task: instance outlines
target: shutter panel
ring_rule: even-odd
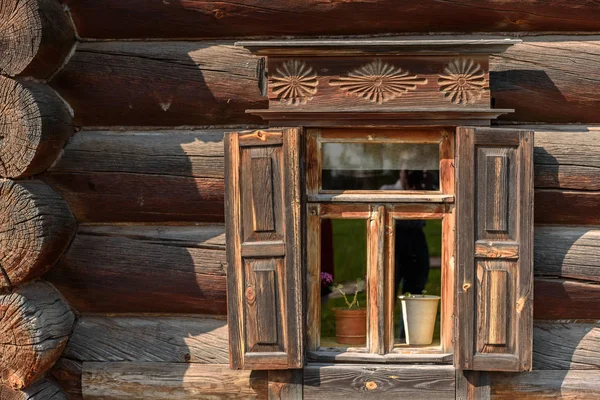
[[[302,339],[301,243],[300,234],[300,200],[299,129],[287,128],[228,133],[225,138],[226,168],[226,207],[228,319],[230,342],[230,365],[236,369],[280,369],[303,368]]]
[[[520,371],[531,370],[533,306],[533,132],[494,128],[458,128],[457,135],[457,213],[456,314],[455,366],[460,369],[486,371]]]

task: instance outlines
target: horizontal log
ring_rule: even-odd
[[[127,316],[91,316],[84,316],[79,320],[63,355],[73,360],[105,362],[125,361],[140,362],[186,362],[212,364],[225,364],[229,363],[227,321],[193,316],[174,316],[170,317],[154,316],[131,317]]]
[[[53,365],[58,360],[71,332],[75,320],[75,316],[56,290],[49,283],[38,281],[21,286],[12,293],[0,296],[0,383],[17,390],[29,387],[33,383],[42,377]]]
[[[208,42],[98,42],[81,44],[67,66],[57,75],[52,84],[75,110],[75,122],[82,125],[178,126],[185,125],[246,124],[263,123],[259,119],[245,113],[246,109],[267,108],[267,99],[263,95],[265,82],[263,61],[241,48],[232,46],[230,41]],[[505,121],[544,122],[600,122],[600,115],[596,112],[600,104],[600,97],[590,81],[590,72],[599,67],[600,56],[596,50],[600,36],[542,36],[525,38],[524,43],[513,46],[505,53],[493,56],[490,61],[491,74],[490,83],[491,94],[496,107],[517,109],[516,113],[503,117]]]
[[[600,369],[600,321],[584,323],[554,322],[535,321],[533,335],[533,370],[569,370]]]
[[[560,125],[558,126],[526,126],[522,128],[535,129],[535,147],[534,154],[535,188],[541,188],[587,190],[600,191],[600,158],[596,155],[600,154],[600,128],[581,125]]]
[[[19,178],[30,176],[44,171],[54,162],[66,141],[73,132],[73,128],[71,124],[71,116],[64,103],[51,88],[43,84],[27,81],[19,81],[4,77],[0,77],[0,101],[3,105],[0,115],[0,136],[3,140],[0,144],[0,177]]]
[[[76,223],[66,203],[54,190],[44,183],[32,180],[26,181],[0,180],[0,231],[0,291],[7,291],[22,283],[40,276],[52,267],[67,247],[75,233]]]
[[[83,400],[81,382],[82,384],[82,375],[83,363],[65,358],[60,358],[49,372],[49,375],[53,377],[58,384],[66,394],[69,400]]]
[[[0,5],[0,55],[0,70],[1,74],[31,76],[42,79],[49,77],[61,64],[71,49],[75,41],[75,37],[72,25],[68,16],[59,3],[54,0],[1,0]]]
[[[180,130],[176,131],[116,132],[82,132],[74,136],[65,149],[61,158],[43,179],[53,185],[67,200],[79,221],[109,222],[132,221],[136,222],[187,221],[223,222],[224,216],[224,189],[223,130],[197,130],[189,131]]]
[[[413,400],[448,399],[455,400],[455,369],[451,366],[434,366],[418,365],[396,366],[337,365],[317,364],[309,364],[304,369],[304,397],[313,400],[329,400],[355,398],[359,396],[366,399],[381,399],[404,398]]]
[[[7,386],[0,385],[0,399],[5,400],[67,400],[66,394],[54,382],[44,379],[32,384],[29,388],[22,390],[14,390]]]
[[[43,178],[54,186],[69,202],[78,220],[84,222],[128,222],[210,221],[219,222],[223,220],[224,175],[222,138],[225,129],[197,130],[115,131],[83,131],[72,137],[60,158]],[[598,212],[591,204],[582,212],[571,212],[568,202],[574,198],[594,200],[594,192],[577,192],[570,189],[600,189],[600,164],[597,159],[600,130],[585,126],[559,126],[555,127],[542,127],[540,131],[536,130],[535,169],[536,187],[543,189],[538,191],[537,204],[542,210],[537,216],[540,223],[590,223]],[[564,196],[565,200],[556,205],[556,196]],[[191,207],[190,204],[202,202],[203,207]],[[155,189],[164,186],[164,191]],[[546,189],[563,189],[558,191]]]
[[[260,96],[264,72],[259,59],[242,48],[233,46],[230,42],[103,42],[99,43],[82,43],[63,70],[54,78],[52,85],[69,103],[75,110],[75,124],[106,126],[113,125],[145,125],[170,126],[261,123],[260,118],[247,115],[244,111],[249,108],[264,108],[267,99]]]
[[[587,319],[597,319],[600,315],[600,284],[558,279],[536,278],[534,284],[534,318],[541,320]]]
[[[196,398],[225,399],[231,400],[238,399],[246,400],[267,398],[267,380],[265,371],[231,370],[228,365],[218,365],[155,363],[92,363],[84,363],[82,380],[83,396],[86,400],[161,400],[165,399],[176,400],[186,400]]]
[[[600,281],[600,229],[593,227],[536,226],[534,230],[535,234],[534,247],[534,271],[536,275],[558,276],[585,280]]]
[[[517,373],[491,373],[491,399],[496,400],[579,400],[600,398],[600,371],[596,370],[578,371],[554,370],[556,371],[537,371]]]
[[[224,266],[226,261],[223,226],[170,227],[156,226],[134,227],[104,226],[89,226],[81,228],[68,251],[45,278],[57,286],[73,306],[81,312],[170,312],[185,313],[226,314],[226,280]]]
[[[79,33],[82,37],[115,39],[122,38],[187,38],[277,35],[334,35],[429,32],[562,31],[597,31],[600,12],[597,7],[582,0],[572,1],[557,0],[534,3],[521,2],[514,0],[501,2],[464,0],[450,3],[428,0],[422,1],[412,0],[399,3],[392,0],[350,1],[326,3],[315,0],[294,0],[283,2],[266,3],[254,0],[246,0],[230,3],[203,1],[170,2],[133,0],[125,2],[116,0],[105,1],[102,6],[93,0],[65,0],[71,11]],[[147,23],[159,19],[161,24]]]
[[[583,225],[596,225],[600,224],[600,196],[600,191],[587,192],[581,191],[546,190],[539,189],[535,191],[534,219],[536,224],[560,224]]]

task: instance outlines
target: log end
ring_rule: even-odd
[[[0,76],[0,102],[3,106],[0,115],[0,177],[13,178],[21,178],[33,175],[44,171],[55,161],[64,145],[73,132],[72,118],[66,105],[52,89],[45,85],[33,82],[23,82]]]
[[[5,400],[66,400],[68,399],[66,395],[55,383],[50,380],[43,379],[35,383],[25,390],[14,390],[8,386],[0,385],[0,399]]]
[[[0,73],[12,76],[21,75],[44,79],[49,77],[58,69],[69,52],[75,41],[74,31],[70,20],[57,0],[0,0],[0,55]]]
[[[59,358],[67,342],[75,321],[75,315],[59,293],[52,285],[46,282],[38,281],[21,286],[10,294],[0,295],[0,384],[8,386],[17,391],[28,387],[41,378],[54,364]]]
[[[3,206],[0,211],[0,291],[7,291],[20,284],[40,276],[53,266],[68,246],[76,231],[76,222],[70,211],[66,202],[47,184],[35,180],[23,181],[0,180],[0,202]]]

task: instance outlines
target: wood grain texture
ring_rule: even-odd
[[[597,227],[573,226],[545,226],[539,225],[535,227],[534,254],[534,271],[537,276],[556,276],[593,281],[600,281],[600,231]]]
[[[264,72],[258,59],[242,48],[232,46],[233,42],[106,42],[102,43],[82,43],[64,69],[54,78],[52,85],[75,109],[75,124],[105,126],[115,125],[160,126],[202,125],[261,123],[259,118],[246,115],[245,110],[249,108],[261,108],[266,103],[261,97],[261,82]]]
[[[38,281],[21,286],[10,294],[0,295],[0,383],[17,390],[29,387],[33,383],[42,377],[45,372],[57,361],[67,341],[75,320],[74,314],[53,286],[45,282]]]
[[[0,202],[2,206],[0,212],[0,291],[7,291],[25,282],[40,276],[53,266],[68,246],[76,231],[76,223],[66,203],[54,190],[44,183],[34,180],[22,181],[0,180]]]
[[[533,370],[600,370],[600,322],[556,322],[535,321],[534,325],[533,340]]]
[[[223,130],[161,130],[155,131],[98,131],[80,132],[69,141],[60,159],[43,178],[52,184],[68,201],[79,221],[109,222],[118,221],[152,222],[169,221],[223,221],[224,174],[223,155]],[[189,206],[200,202],[201,206]]]
[[[82,312],[161,312],[215,314],[225,315],[226,311],[225,244],[222,226],[177,226],[93,226],[81,227],[70,248],[57,265],[45,278],[56,285],[75,308]]]
[[[281,129],[235,132],[226,134],[226,159],[227,205],[226,224],[229,249],[227,253],[228,301],[228,317],[230,333],[231,367],[260,370],[301,368],[303,364],[302,244],[300,228],[300,130],[295,128]]]
[[[491,391],[490,388],[490,372],[480,371],[456,370],[456,400],[490,400]]]
[[[42,79],[49,77],[61,64],[75,42],[75,37],[71,21],[61,6],[59,2],[52,0],[3,0],[0,4],[0,52],[3,56],[0,60],[0,70],[1,74],[31,76]]]
[[[365,399],[391,399],[404,398],[413,400],[448,399],[455,400],[455,369],[451,366],[425,366],[421,365],[399,366],[381,366],[309,364],[304,369],[304,397],[313,400],[330,400],[354,398],[358,396]]]
[[[582,191],[542,189],[535,190],[535,222],[539,224],[559,224],[582,225],[598,225],[600,222],[600,209],[597,204],[600,204],[600,191]]]
[[[83,400],[82,393],[82,375],[83,363],[66,358],[60,358],[55,364],[48,374],[53,378],[62,389],[67,396],[68,400]]]
[[[263,109],[267,107],[267,98],[262,96],[266,83],[263,61],[241,48],[231,46],[233,41],[212,41],[208,42],[102,42],[81,44],[71,61],[53,80],[52,85],[74,108],[76,124],[87,125],[171,126],[229,124],[261,124],[260,118],[245,114],[246,109]],[[490,58],[490,90],[496,108],[517,109],[516,113],[506,115],[502,120],[513,122],[600,122],[600,117],[596,111],[599,105],[589,72],[598,66],[600,60],[597,49],[600,36],[540,36],[527,38],[504,53]],[[171,71],[168,75],[164,74],[165,69]]]
[[[116,0],[110,0],[102,7],[94,0],[63,0],[69,5],[79,33],[82,37],[116,39],[125,38],[187,38],[288,35],[334,35],[429,32],[562,31],[597,31],[600,12],[595,5],[580,0],[576,1],[555,0],[541,3],[525,3],[513,0],[504,2],[463,0],[451,4],[433,1],[409,1],[399,4],[391,0],[351,1],[330,4],[313,0],[307,1],[295,0],[282,3],[265,4],[255,0],[246,0],[234,3],[218,3],[207,1],[190,1],[174,3],[134,0],[123,3]],[[157,16],[161,16],[161,24],[152,26],[148,21],[156,20]]]
[[[579,319],[597,319],[600,315],[600,284],[583,282],[564,279],[558,279],[536,278],[534,288],[534,318],[546,320]]]
[[[498,128],[458,128],[457,135],[458,158],[457,213],[457,269],[456,292],[455,366],[459,369],[485,371],[522,371],[531,369],[531,340],[533,309],[533,131]],[[504,259],[501,253],[490,258],[476,251],[476,243],[492,241],[518,247],[516,259],[514,250]],[[508,195],[508,186],[512,195]]]
[[[26,389],[17,391],[7,386],[0,386],[0,398],[3,400],[67,400],[68,398],[64,392],[60,388],[60,387],[53,382],[45,379],[41,379]]]
[[[535,167],[535,187],[542,189],[552,189],[596,191],[600,190],[600,160],[597,155],[600,151],[600,131],[599,127],[580,125],[553,125],[548,126],[531,126],[530,128],[535,130],[535,147],[534,151]]]
[[[491,375],[491,398],[495,400],[512,400],[516,398],[520,400],[582,400],[595,399],[600,396],[600,371],[581,371],[573,370],[569,371],[555,370],[535,371],[515,374],[501,373],[495,373]]]
[[[269,371],[268,374],[268,400],[303,400],[303,369],[295,369],[297,370]]]
[[[186,362],[206,364],[223,364],[228,362],[228,333],[226,321],[196,316],[110,316],[91,315],[80,318],[62,356],[78,361],[115,362],[123,361],[140,362],[163,362],[167,363]]]
[[[73,131],[71,123],[71,116],[65,105],[55,92],[46,85],[29,81],[19,81],[4,77],[0,77],[0,101],[2,105],[0,116],[0,168],[0,177],[19,178],[30,176],[44,171],[54,162],[63,146]]]
[[[139,363],[97,363],[92,362],[84,364],[82,380],[83,395],[86,400],[161,400],[165,399],[184,400],[195,398],[242,400],[267,399],[267,380],[266,373],[259,371],[244,371],[232,370],[226,365],[217,365],[158,363],[151,362]]]

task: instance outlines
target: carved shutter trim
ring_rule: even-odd
[[[265,370],[303,368],[302,331],[301,251],[300,218],[300,178],[299,151],[300,130],[296,128],[274,129],[228,133],[225,138],[226,173],[225,177],[226,193],[225,208],[226,212],[228,316],[230,343],[230,368]]]
[[[531,370],[533,315],[533,132],[498,128],[457,128],[457,158],[457,239],[456,288],[457,298],[455,314],[457,318],[455,348],[455,366],[461,369],[487,371],[522,371]]]

